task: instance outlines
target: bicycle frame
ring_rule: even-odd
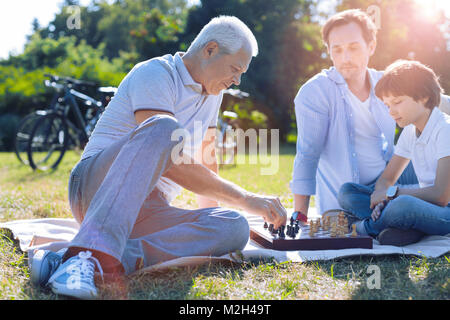
[[[81,135],[82,143],[86,143],[89,139],[88,135],[86,131],[86,123],[82,114],[78,103],[75,98],[76,97],[84,101],[88,107],[94,106],[100,109],[100,113],[101,112],[105,111],[102,103],[80,92],[73,89],[71,84],[62,85],[50,80],[45,80],[45,86],[56,88],[57,92],[52,99],[51,105],[53,111],[57,112],[62,114],[66,120],[67,125],[69,126]],[[67,118],[68,113],[72,108],[75,119],[75,125]],[[60,109],[58,105],[58,100],[63,96],[63,105],[68,106],[68,108]],[[64,91],[64,93],[62,96],[59,92]]]

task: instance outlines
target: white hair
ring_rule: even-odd
[[[239,19],[233,16],[220,16],[214,18],[208,23],[202,29],[191,44],[187,51],[197,52],[203,48],[208,42],[213,41],[217,42],[220,50],[226,54],[233,54],[235,53],[245,46],[245,49],[255,57],[258,55],[258,45],[256,39],[250,29]]]

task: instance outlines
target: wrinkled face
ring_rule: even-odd
[[[234,54],[219,54],[218,47],[215,46],[213,41],[213,47],[203,51],[204,64],[202,69],[203,75],[203,79],[202,83],[204,91],[209,94],[218,95],[223,90],[228,88],[232,85],[240,85],[241,75],[247,71],[252,57],[246,50],[242,49]]]
[[[329,36],[328,52],[335,67],[346,81],[354,79],[364,74],[365,74],[368,64],[370,56],[374,53],[376,45],[375,40],[368,44],[367,44],[363,36],[361,28],[355,23],[351,23],[344,25],[335,27],[330,31]]]
[[[430,110],[425,107],[426,99],[422,100],[416,101],[412,98],[408,96],[386,96],[381,100],[388,106],[391,117],[395,120],[399,127],[403,128],[410,124],[415,124],[419,122],[424,116],[428,114]]]

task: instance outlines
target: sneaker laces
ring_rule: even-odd
[[[64,273],[71,274],[67,280],[67,284],[70,289],[70,287],[74,288],[79,286],[81,282],[87,282],[91,285],[94,285],[94,279],[95,267],[96,265],[100,273],[102,280],[103,278],[103,271],[99,262],[95,257],[93,257],[91,251],[86,251],[82,252],[79,252],[77,259],[72,259],[69,265],[64,269],[59,272],[57,272],[49,279],[49,283],[59,276]]]

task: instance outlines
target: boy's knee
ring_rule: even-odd
[[[389,202],[386,207],[383,211],[385,222],[391,225],[395,225],[402,221],[405,222],[414,214],[414,207],[413,203],[415,199],[414,197],[407,195],[401,195],[396,198],[390,201]]]
[[[386,208],[386,210],[390,211],[391,212],[401,212],[407,210],[409,210],[411,205],[415,198],[413,196],[405,195],[401,195],[396,198],[390,201],[389,202]]]

